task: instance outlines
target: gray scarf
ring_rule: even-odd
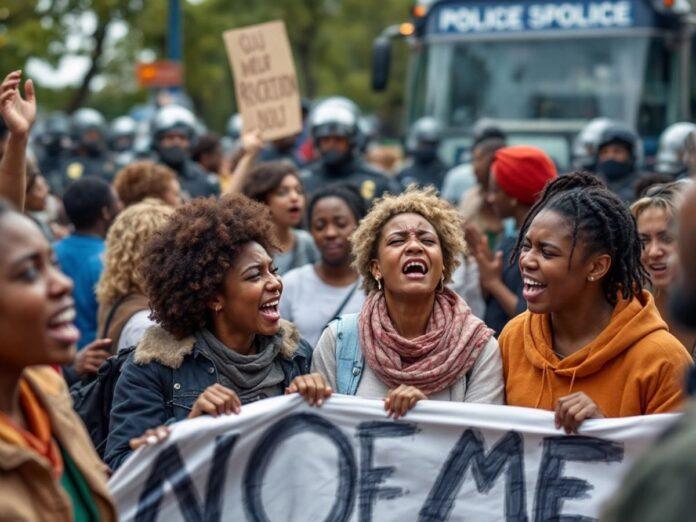
[[[281,333],[271,337],[263,336],[256,336],[254,343],[257,348],[256,354],[242,355],[227,347],[208,330],[204,329],[195,334],[197,346],[212,360],[217,370],[220,384],[235,391],[243,404],[283,394],[285,376],[279,359],[279,355],[283,340]]]

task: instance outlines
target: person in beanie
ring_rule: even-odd
[[[486,311],[484,320],[498,335],[510,319],[524,311],[526,307],[522,294],[523,284],[518,267],[510,261],[520,226],[528,212],[547,183],[558,176],[554,163],[541,149],[528,146],[512,146],[500,149],[495,153],[491,169],[487,200],[500,219],[513,218],[516,226],[514,232],[504,234],[498,243],[495,254],[490,247],[488,237],[472,226],[466,227],[466,238],[479,267],[481,285],[486,303]]]

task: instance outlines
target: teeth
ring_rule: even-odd
[[[262,306],[261,308],[266,309],[274,308],[278,306],[279,302],[279,300],[276,300]]]
[[[536,281],[532,280],[528,278],[524,278],[523,282],[524,282],[525,285],[539,287],[544,286],[543,284]]]
[[[68,308],[55,317],[50,321],[50,325],[58,325],[66,323],[70,323],[74,321],[76,317],[76,312],[74,308]]]
[[[404,271],[408,271],[411,267],[417,267],[421,269],[424,274],[426,270],[426,266],[422,263],[413,261],[415,262],[410,262],[404,267]]]

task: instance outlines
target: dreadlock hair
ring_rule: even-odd
[[[569,269],[578,240],[582,240],[587,249],[587,255],[595,253],[607,253],[611,258],[611,267],[602,282],[605,296],[609,303],[616,306],[618,293],[625,299],[639,294],[650,277],[640,262],[641,246],[634,217],[619,198],[598,178],[586,172],[576,172],[558,177],[547,185],[538,201],[533,205],[524,220],[514,249],[512,259],[519,258],[522,243],[533,220],[543,210],[552,210],[564,216],[572,226],[572,244],[569,262]]]

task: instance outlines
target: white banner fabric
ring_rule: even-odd
[[[170,438],[163,444],[140,449],[115,473],[110,483],[123,521],[362,521],[436,521],[447,520],[496,521],[596,520],[604,502],[617,488],[633,461],[675,420],[676,414],[586,421],[579,436],[569,436],[554,428],[552,412],[512,407],[430,401],[422,401],[400,421],[387,419],[382,402],[335,395],[320,408],[310,407],[297,395],[275,398],[244,406],[241,414],[218,418],[204,417],[175,424]]]

